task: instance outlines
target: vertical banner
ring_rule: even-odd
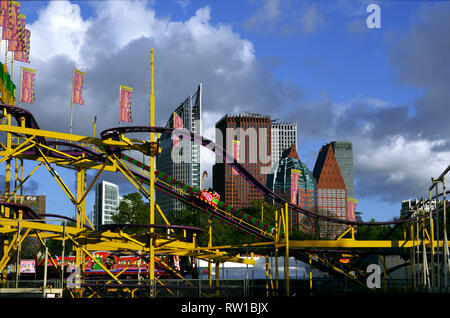
[[[9,15],[9,1],[0,1],[0,26],[4,27],[3,26],[4,20],[6,15],[10,16]]]
[[[25,16],[19,14],[20,8],[20,3],[17,3],[13,1],[11,3],[10,11],[11,13],[9,19],[9,27],[11,31],[11,35],[9,40],[8,43],[8,51],[12,51],[14,52],[18,50],[19,38],[19,25],[22,21],[19,20],[25,19]]]
[[[34,85],[36,73],[36,70],[28,68],[22,67],[21,68],[21,77],[20,81],[21,85],[20,90],[20,103],[24,102],[27,103],[33,103],[35,99],[34,89]]]
[[[10,1],[1,1],[1,6],[3,15],[2,26],[2,39],[5,40],[10,40],[11,36],[11,32],[9,24],[10,10]]]
[[[84,77],[86,74],[74,68],[73,73],[73,77],[72,98],[72,103],[81,104],[79,105],[84,105],[84,101],[82,95],[82,88],[84,80]]]
[[[30,43],[30,38],[31,32],[27,29],[23,29],[22,40],[23,41],[22,46],[22,50],[15,51],[14,54],[14,60],[26,63],[29,63]]]
[[[22,14],[18,15],[17,32],[13,37],[15,42],[15,44],[12,51],[17,52],[24,51],[25,45],[24,41],[25,29],[25,22],[26,16]]]
[[[355,213],[356,207],[358,200],[357,200],[353,198],[348,198],[348,221],[355,222],[356,220]]]
[[[18,38],[18,20],[20,8],[20,3],[19,3],[15,1],[10,1],[9,12],[8,27],[6,37],[7,41],[8,39],[8,48],[6,48],[10,51],[15,51],[16,49]]]
[[[120,96],[119,100],[120,108],[120,121],[129,122],[133,121],[132,120],[131,111],[131,96],[133,89],[133,88],[128,87],[121,85],[120,86]]]
[[[240,141],[238,140],[233,140],[233,157],[238,161],[239,161],[239,157]],[[239,174],[237,170],[233,168],[232,167],[232,171],[233,175],[237,175]]]
[[[173,114],[173,127],[174,129],[183,128],[183,120],[175,111]],[[174,134],[173,139],[173,146],[176,147],[178,146],[179,142],[179,137]]]
[[[291,203],[297,205],[298,188],[299,182],[299,178],[302,172],[299,170],[291,169]]]

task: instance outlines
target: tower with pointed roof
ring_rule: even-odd
[[[268,187],[277,194],[293,204],[297,205],[302,208],[314,212],[315,210],[315,192],[316,187],[314,178],[312,173],[304,163],[299,158],[295,144],[293,144],[288,148],[283,151],[281,158],[275,166],[274,173],[268,179]],[[290,222],[291,228],[312,234],[314,234],[314,228],[313,219],[295,212],[290,214]],[[298,174],[298,184],[293,179],[293,174]]]
[[[320,149],[313,172],[313,175],[317,182],[317,213],[321,215],[333,218],[347,220],[347,193],[346,186],[331,144],[326,144]],[[340,235],[346,229],[346,225],[324,221],[320,221],[318,228],[320,237],[323,238],[333,239]]]

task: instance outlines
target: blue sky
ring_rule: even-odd
[[[433,91],[440,85],[437,81],[422,82],[420,73],[438,72],[432,61],[441,61],[430,48],[435,38],[426,34],[438,20],[431,17],[441,14],[449,18],[448,3],[440,1],[251,1],[171,1],[59,1],[55,4],[39,1],[22,2],[21,10],[27,17],[27,23],[34,32],[47,32],[56,50],[42,38],[32,33],[32,63],[28,66],[38,68],[38,81],[63,75],[56,70],[70,70],[72,66],[78,65],[86,71],[87,108],[76,110],[78,116],[89,116],[85,121],[91,123],[96,110],[105,103],[115,103],[115,98],[90,93],[89,86],[101,87],[103,82],[89,82],[89,78],[101,79],[112,64],[106,62],[119,60],[131,68],[141,66],[126,57],[148,42],[156,47],[156,67],[164,70],[164,74],[157,74],[157,105],[164,109],[157,115],[164,125],[168,111],[194,90],[200,80],[205,88],[205,117],[212,120],[203,126],[213,126],[216,120],[246,104],[252,110],[285,120],[298,121],[298,148],[301,159],[312,171],[319,148],[328,141],[345,139],[353,142],[355,161],[355,190],[359,201],[357,210],[362,211],[364,221],[373,218],[382,221],[398,216],[401,199],[420,197],[426,189],[431,176],[437,177],[449,162],[448,139],[432,129],[435,118],[431,117],[426,126],[416,125],[412,128],[409,122],[424,111],[422,104],[434,98]],[[58,93],[48,85],[40,84],[37,105],[29,107],[47,130],[62,130],[69,113],[58,110],[52,113],[43,105],[51,100],[65,102],[71,81],[62,83]],[[74,210],[43,166],[37,176],[39,193],[47,193],[47,212],[71,215]],[[378,3],[381,9],[381,29],[368,29],[366,8],[371,3]],[[68,28],[73,27],[73,34],[63,28],[47,30],[45,24],[55,20],[60,11],[67,14]],[[142,8],[143,15],[127,20],[141,30],[126,29],[127,13],[116,10],[124,4],[132,8]],[[448,23],[444,23],[437,32],[444,45],[443,54],[447,53],[449,37]],[[78,133],[88,134],[93,128],[77,117]],[[217,65],[227,70],[229,77],[221,79],[212,69]],[[116,77],[125,80],[138,81],[137,73],[130,75],[117,72]],[[72,183],[73,171],[60,169],[60,174]],[[106,120],[106,114],[102,129],[114,126],[115,120]],[[235,59],[229,56],[233,49],[242,51]],[[448,64],[442,64],[442,74],[446,80]],[[88,197],[88,212],[93,202],[93,191]],[[416,173],[418,162],[423,162],[422,174]],[[133,190],[128,186],[123,186],[121,195]],[[148,102],[145,90],[138,101]],[[174,82],[178,84],[175,92],[168,92]],[[386,152],[385,156],[371,156],[373,152]],[[234,70],[240,67],[246,71],[244,75]],[[201,53],[189,54],[201,46]],[[413,64],[418,55],[421,66]],[[328,118],[337,114],[343,116],[332,120]],[[114,30],[114,20],[119,30]]]

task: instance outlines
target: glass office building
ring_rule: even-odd
[[[316,184],[312,173],[304,163],[299,158],[296,149],[295,144],[292,144],[290,148],[286,149],[283,153],[281,158],[275,166],[275,170],[273,175],[268,176],[268,181],[267,186],[274,192],[286,200],[308,211],[315,212],[315,198]],[[314,220],[311,218],[297,212],[291,213],[289,222],[290,228],[313,234],[314,232]],[[294,186],[292,179],[292,170],[299,172],[298,187],[298,191],[291,191]]]
[[[174,140],[172,135],[164,134],[160,138],[161,153],[156,159],[156,169],[172,176],[183,183],[200,188],[201,186],[201,146],[186,140],[180,140],[174,147]],[[184,100],[172,113],[167,122],[166,127],[171,128],[176,128],[174,124],[176,118],[182,119],[182,128],[195,133],[201,136],[202,130],[202,123],[201,119],[202,105],[202,84],[200,83],[195,93]],[[184,207],[183,203],[160,191],[156,191],[156,201],[164,213],[177,213],[182,211]]]
[[[106,224],[110,224],[114,223],[112,220],[112,216],[118,212],[119,200],[119,189],[117,185],[106,181],[102,181],[96,185],[95,198],[93,218],[93,223],[95,227]]]

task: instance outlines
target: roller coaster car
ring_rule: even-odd
[[[196,201],[200,201],[202,204],[215,210],[217,207],[220,199],[220,195],[217,192],[213,191],[211,188],[207,190],[203,190],[202,192],[198,192],[194,194],[193,193],[193,197]]]

